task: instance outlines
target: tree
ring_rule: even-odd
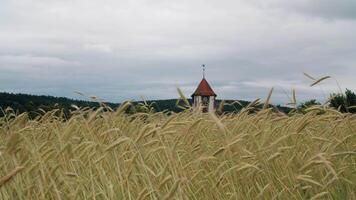
[[[303,113],[306,111],[304,110],[312,106],[317,105],[321,105],[317,100],[313,99],[302,103],[297,107],[297,111],[299,111]]]
[[[333,107],[341,112],[345,112],[356,113],[356,94],[350,90],[348,89],[346,89],[345,94],[341,93],[337,94],[332,94],[330,98],[330,106]]]
[[[300,104],[300,105],[297,107],[303,109],[304,107],[304,109],[309,107],[312,106],[317,105],[321,105],[317,100],[313,99],[308,101],[307,101]]]

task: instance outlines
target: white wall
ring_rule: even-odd
[[[194,107],[199,107],[201,105],[202,97],[200,96],[194,96]]]
[[[213,112],[214,111],[215,97],[214,96],[210,96],[209,99],[208,112]]]
[[[214,109],[215,102],[215,98],[214,96],[210,96],[209,99],[208,107],[207,108],[208,112],[212,112],[216,109]],[[202,96],[194,96],[193,102],[194,101],[193,105],[196,109],[197,108],[202,106]]]

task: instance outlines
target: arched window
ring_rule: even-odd
[[[203,96],[202,98],[202,102],[203,106],[208,106],[209,101],[209,97],[207,96]]]

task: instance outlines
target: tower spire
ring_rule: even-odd
[[[202,64],[203,76],[204,80],[205,78],[205,64]]]

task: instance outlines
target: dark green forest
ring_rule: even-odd
[[[71,110],[75,110],[74,109],[73,105],[80,107],[96,108],[100,107],[101,102],[92,101],[88,101],[78,100],[62,97],[47,96],[43,95],[16,94],[4,92],[0,92],[0,116],[3,116],[6,109],[9,108],[13,109],[17,114],[25,112],[28,112],[31,117],[35,117],[42,111],[49,111],[54,109],[58,109],[63,110],[65,114],[69,115]],[[128,108],[127,112],[131,113],[138,112],[145,112],[148,107],[156,111],[164,111],[179,112],[183,110],[183,108],[179,106],[182,103],[177,99],[167,99],[165,100],[157,100],[141,101],[131,102],[132,106]],[[250,102],[246,101],[224,100],[224,104],[220,109],[221,112],[237,112],[243,107],[247,106]],[[112,109],[116,109],[120,104],[116,103],[104,102],[104,104]],[[289,112],[290,108],[285,107],[277,106],[282,112]],[[221,105],[220,104],[222,100],[217,100],[217,105]],[[192,99],[188,99],[189,102],[192,103]]]
[[[4,92],[0,92],[0,116],[3,116],[7,109],[10,108],[14,110],[17,114],[25,112],[29,113],[30,117],[34,117],[41,113],[55,109],[63,110],[64,114],[69,116],[71,111],[75,109],[73,105],[80,107],[87,107],[95,109],[99,107],[104,103],[108,108],[115,109],[121,104],[108,102],[88,101],[78,100],[62,97],[57,97],[41,95],[42,96],[25,94],[16,94]],[[156,111],[164,111],[179,112],[185,109],[180,106],[183,103],[177,99],[168,99],[164,100],[155,100],[131,102],[132,104],[127,111],[128,113],[143,112],[148,112],[147,108]],[[350,90],[346,89],[345,93],[331,94],[329,100],[329,106],[339,110],[339,111],[344,112],[356,113],[356,94]],[[222,100],[217,100],[216,104],[219,112],[224,113],[238,112],[242,108],[248,105],[251,102],[240,100],[239,101],[233,100],[223,100],[224,104],[221,104]],[[315,100],[311,100],[300,104],[296,110],[302,111],[311,106],[316,105],[320,105],[320,103]],[[289,113],[292,109],[291,108],[277,105],[275,108],[285,113]],[[192,100],[188,99],[188,103],[192,104]]]

